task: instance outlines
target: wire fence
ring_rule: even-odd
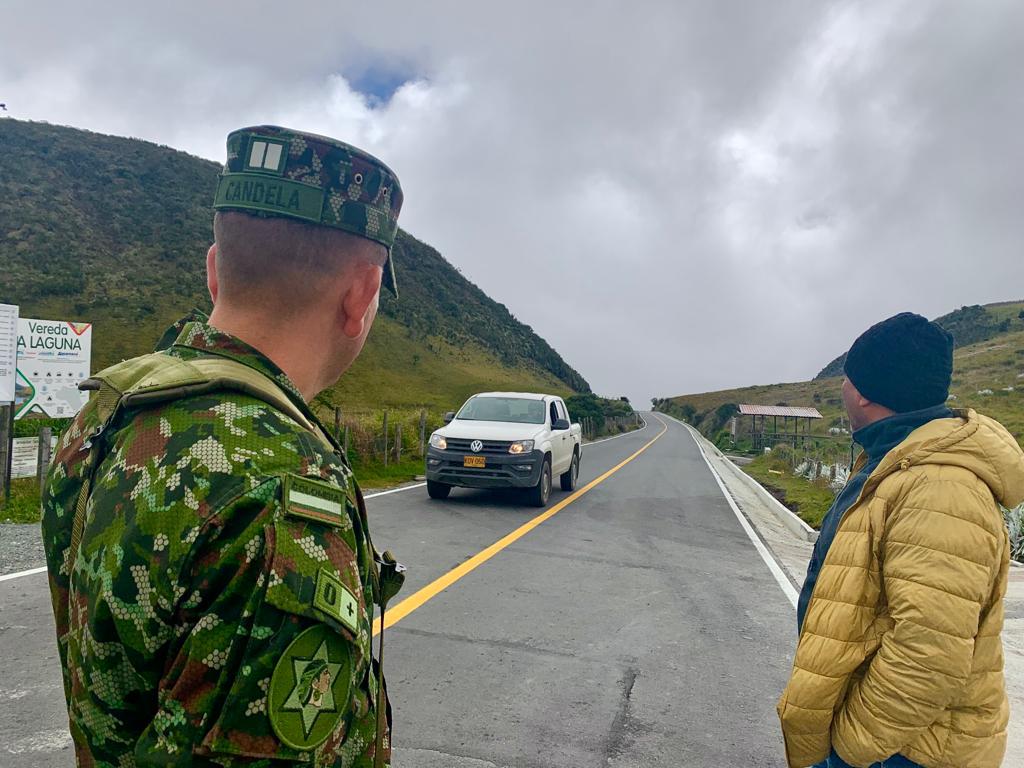
[[[444,414],[423,409],[394,409],[350,410],[335,407],[332,420],[324,419],[352,462],[380,462],[386,466],[392,463],[400,463],[404,460],[423,457],[431,433],[444,424]]]

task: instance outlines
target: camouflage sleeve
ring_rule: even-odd
[[[372,612],[367,610],[360,564],[362,546],[352,522],[355,503],[348,490],[306,476],[284,475],[266,479],[216,512],[207,531],[194,546],[187,569],[189,581],[175,622],[179,635],[173,642],[158,692],[158,710],[137,749],[174,758],[178,750],[193,750],[193,765],[254,766],[269,761],[318,766],[371,766],[376,693],[370,672]]]

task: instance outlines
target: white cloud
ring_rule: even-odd
[[[401,222],[544,336],[603,393],[645,397],[811,376],[863,328],[887,314],[907,308],[935,315],[965,303],[1009,298],[1020,282],[1019,247],[1024,228],[1014,201],[1023,198],[1018,74],[1024,55],[1024,6],[1007,1],[748,2],[611,4],[535,2],[502,7],[449,2],[378,5],[298,2],[282,18],[279,5],[183,3],[159,10],[134,4],[44,6],[20,0],[0,9],[6,44],[0,52],[0,95],[16,116],[147,138],[220,160],[227,131],[251,123],[276,122],[337,136],[376,152],[400,174],[407,198]],[[385,102],[350,85],[369,70],[410,74],[408,80]]]

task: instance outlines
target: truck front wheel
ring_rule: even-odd
[[[560,475],[560,481],[561,489],[566,492],[570,492],[576,490],[579,470],[579,454],[574,451],[573,458],[569,469],[564,473]]]
[[[552,484],[552,472],[550,458],[545,457],[539,481],[534,487],[529,490],[529,499],[532,506],[539,507],[545,507],[549,500]]]
[[[451,486],[443,483],[427,480],[427,491],[430,498],[433,499],[442,500],[448,498],[451,491]]]

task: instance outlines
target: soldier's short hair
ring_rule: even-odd
[[[388,253],[383,245],[351,233],[285,218],[265,218],[237,211],[218,211],[214,217],[214,233],[217,250],[216,262],[220,299],[235,304],[272,300],[276,311],[309,303],[327,280],[342,273],[354,260],[384,266]]]

